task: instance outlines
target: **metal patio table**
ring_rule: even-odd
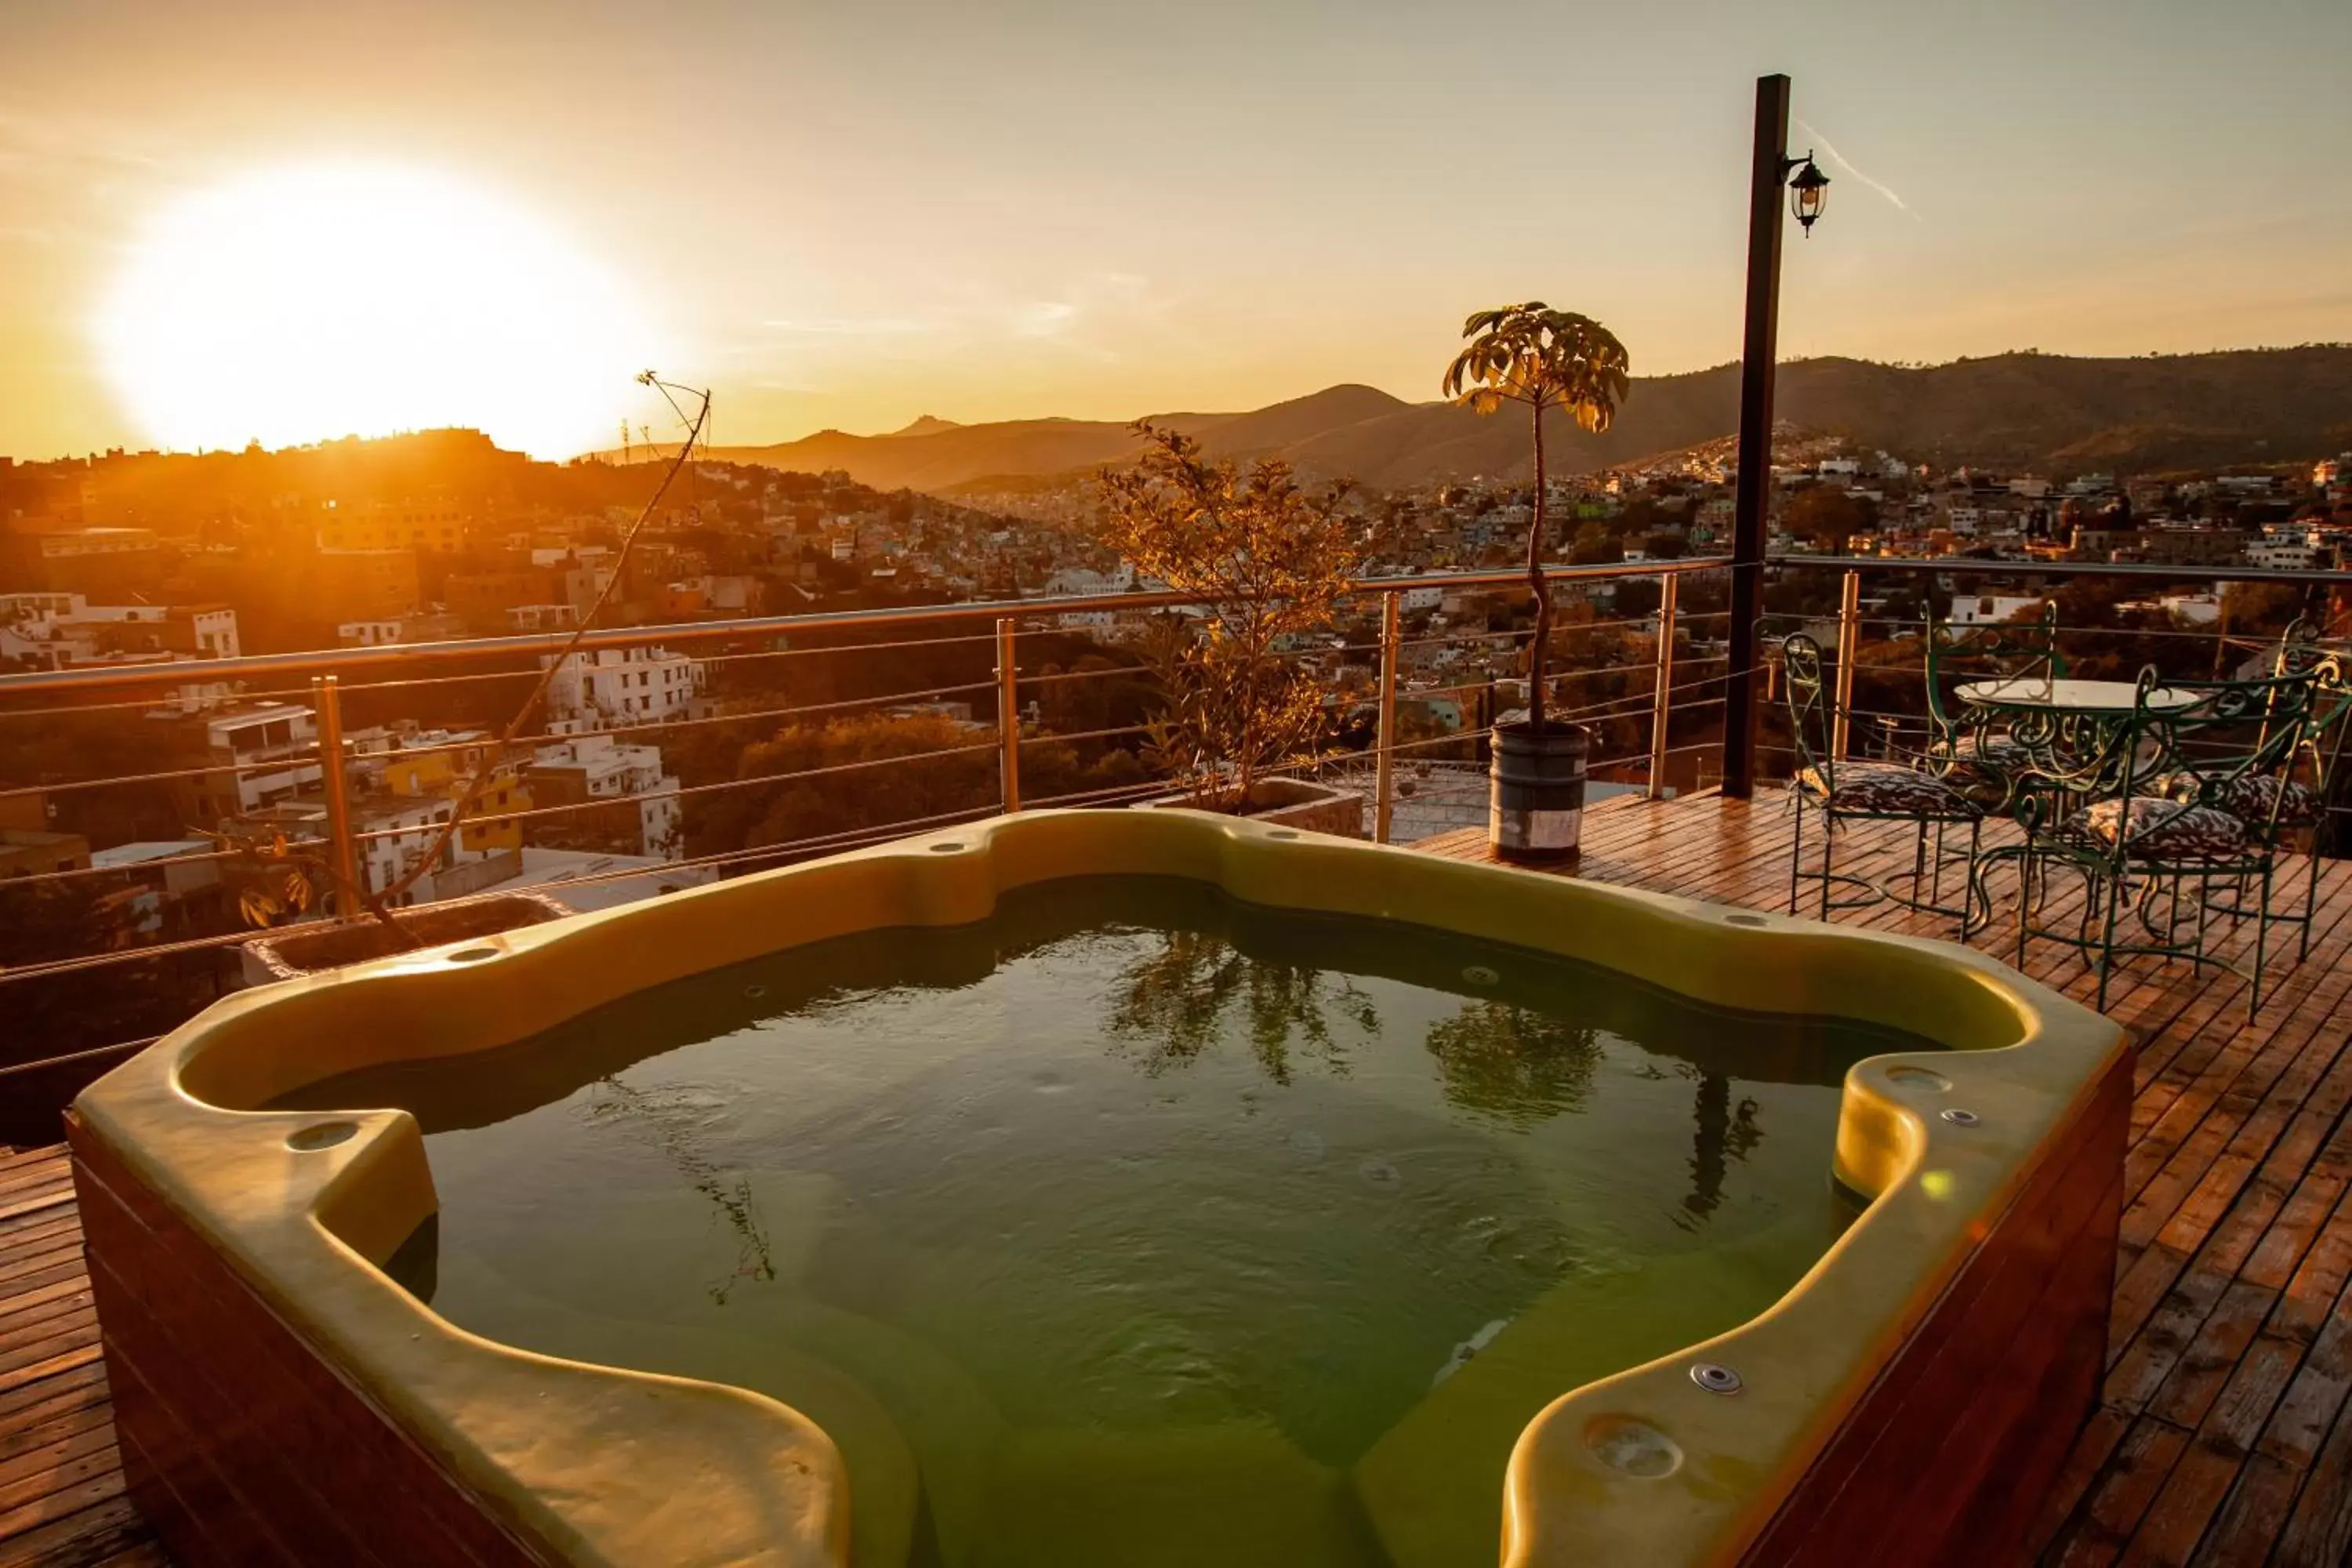
[[[1965,682],[1953,692],[1964,710],[1964,727],[1974,742],[1967,747],[1969,766],[1982,775],[1998,775],[2001,784],[2001,810],[2029,826],[2035,819],[2047,824],[2063,815],[2058,802],[2070,795],[2084,804],[2113,788],[2112,767],[2103,764],[2122,727],[2131,722],[2143,700],[2138,681],[2035,675]],[[2198,692],[2158,686],[2144,698],[2147,709],[2188,708],[2198,700]],[[2013,848],[1990,850],[1970,868],[1978,878],[1990,863],[2017,855]],[[1991,918],[1989,895],[1980,905],[1983,921]]]

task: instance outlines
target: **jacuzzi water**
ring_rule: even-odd
[[[1583,964],[1405,924],[1299,915],[1239,904],[1192,882],[1102,877],[1017,891],[981,926],[868,933],[782,952],[638,994],[499,1051],[346,1076],[303,1092],[306,1108],[405,1106],[421,1119],[442,1207],[392,1271],[452,1321],[499,1341],[567,1357],[726,1382],[772,1394],[822,1424],[845,1457],[859,1564],[1456,1565],[1493,1560],[1505,1461],[1521,1427],[1567,1389],[1707,1338],[1761,1311],[1803,1275],[1853,1213],[1828,1175],[1843,1072],[1862,1056],[1925,1043],[1846,1022],[1725,1013]]]

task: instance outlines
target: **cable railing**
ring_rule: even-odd
[[[1143,592],[763,616],[590,631],[579,651],[622,654],[622,663],[584,668],[575,704],[499,749],[504,681],[521,695],[569,634],[0,675],[0,826],[53,823],[96,848],[48,865],[1,835],[0,1016],[32,1017],[16,999],[102,981],[110,997],[169,992],[171,1006],[125,1013],[114,1038],[145,1040],[237,981],[236,950],[264,935],[237,918],[236,889],[299,862],[323,895],[295,912],[304,931],[367,918],[349,891],[397,886],[457,810],[462,758],[489,752],[515,786],[475,800],[398,916],[529,890],[570,900],[683,888],[1013,810],[1128,805],[1176,788],[1146,762],[1154,679],[1130,636],[1136,622],[1189,605],[1181,593]],[[1707,784],[1729,722],[1756,723],[1768,773],[1789,756],[1769,717],[1779,706],[1771,645],[1801,626],[1835,632],[1840,749],[1873,744],[1874,726],[1912,719],[1930,621],[1919,605],[1862,603],[1865,578],[1920,587],[1920,574],[2052,580],[2114,574],[2182,584],[2243,581],[2347,588],[2352,574],[2045,563],[1785,557],[1766,563],[1773,583],[1838,573],[1836,610],[1765,609],[1753,710],[1727,713],[1735,670],[1724,557],[1551,568],[1559,589],[1639,586],[1656,606],[1629,613],[1590,593],[1554,626],[1550,713],[1594,727],[1593,777],[1658,798]],[[1391,843],[1484,818],[1484,730],[1520,685],[1528,631],[1469,616],[1424,626],[1419,613],[1462,591],[1517,616],[1525,609],[1524,574],[1503,569],[1365,579],[1330,637],[1284,651],[1329,692],[1330,739],[1286,772],[1361,794],[1366,837]],[[255,690],[174,718],[184,735],[220,718],[285,723],[265,752],[233,744],[184,760],[158,746],[113,744],[114,769],[66,766],[73,734],[121,735],[193,679]],[[597,675],[645,675],[628,650],[683,653],[696,672],[653,712],[597,707]],[[2263,636],[2230,628],[2060,626],[2070,646],[2144,644],[2253,657]],[[26,935],[37,920],[11,921],[9,900],[43,899],[82,923]],[[72,1037],[58,1058],[115,1050],[108,1040]],[[28,762],[27,735],[71,732]]]
[[[666,891],[1017,809],[1125,805],[1178,787],[1145,761],[1156,679],[1129,633],[1190,595],[1145,592],[744,618],[591,631],[570,697],[502,745],[510,709],[569,640],[555,634],[0,675],[0,825],[30,830],[0,837],[0,1014],[26,1027],[0,1047],[0,1068],[102,1062],[152,1038],[243,979],[246,944],[365,921],[364,893],[397,887],[459,812],[467,775],[487,756],[499,779],[471,802],[395,919],[529,891],[576,904],[617,883],[616,896]],[[1332,636],[1284,650],[1328,692],[1329,742],[1283,773],[1360,786],[1367,837],[1393,838],[1397,803],[1424,783],[1398,770],[1440,765],[1464,776],[1484,767],[1477,737],[1517,685],[1529,632],[1489,624],[1488,612],[1524,615],[1524,573],[1501,569],[1370,578],[1354,584]],[[1676,613],[1676,584],[1722,572],[1720,559],[1555,567],[1547,575],[1567,593],[1550,673],[1555,714],[1609,725],[1603,764],[1639,772],[1690,752],[1691,732],[1722,663],[1704,642],[1722,599]],[[257,930],[237,909],[241,890],[300,868],[311,893]],[[131,1003],[112,1033],[54,1038],[57,1021],[99,995]],[[1660,603],[1651,615],[1612,614],[1599,587],[1633,581]],[[682,666],[652,651],[688,658],[692,675],[663,694],[635,678]],[[231,694],[206,705],[169,699],[194,679]],[[1424,621],[1457,592],[1475,596],[1471,614]]]

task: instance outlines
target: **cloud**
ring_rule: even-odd
[[[907,317],[889,317],[868,319],[840,318],[798,319],[768,319],[760,323],[765,329],[793,335],[824,337],[843,336],[904,335],[932,331],[940,325],[936,321]]]
[[[1010,312],[1009,326],[1013,335],[1024,337],[1047,337],[1063,335],[1079,317],[1080,306],[1069,300],[1030,301]]]
[[[26,181],[40,180],[63,184],[76,184],[110,173],[148,174],[163,171],[172,160],[158,153],[152,138],[138,134],[120,121],[85,115],[35,114],[0,110],[0,176]]]
[[[1821,152],[1848,174],[1879,195],[1914,221],[1924,225],[1925,220],[1893,189],[1862,171],[1837,151],[1824,135],[1800,118],[1797,123],[1817,144]]]

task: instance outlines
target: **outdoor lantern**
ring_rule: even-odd
[[[1818,167],[1810,153],[1790,183],[1792,211],[1807,236],[1824,207],[1829,179]]]

